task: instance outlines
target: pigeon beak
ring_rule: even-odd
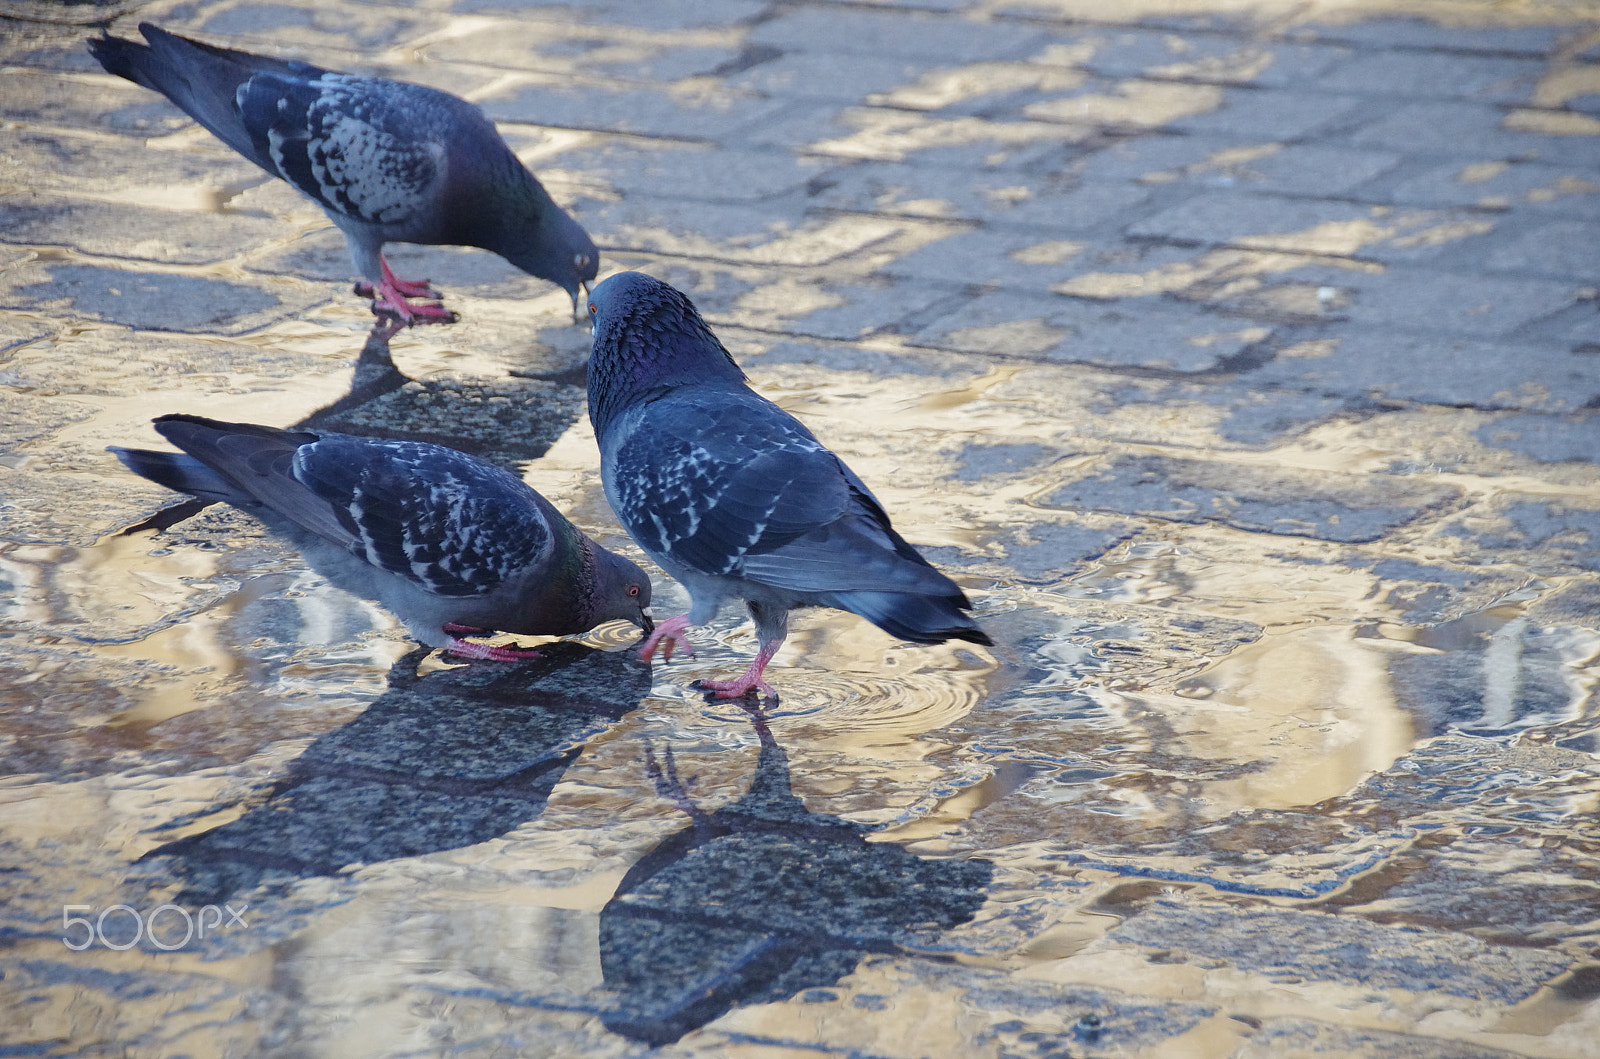
[[[579,310],[580,301],[578,291],[572,291],[573,317],[573,321],[575,325],[582,323],[583,318]],[[582,292],[585,304],[589,296],[589,287],[586,281],[580,280],[578,286]]]
[[[643,632],[647,636],[652,633],[655,625],[651,608],[647,607],[640,609],[640,618],[638,623]]]

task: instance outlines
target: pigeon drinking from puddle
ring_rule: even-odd
[[[789,610],[803,606],[826,606],[854,612],[901,639],[930,644],[954,638],[987,645],[992,642],[968,614],[971,604],[958,586],[931,565],[892,528],[888,515],[860,479],[797,420],[749,388],[743,373],[682,292],[645,274],[628,271],[608,278],[590,296],[595,338],[588,370],[588,406],[600,449],[604,490],[618,518],[641,548],[691,592],[691,612],[660,623],[641,651],[648,659],[660,645],[669,660],[675,644],[690,650],[683,631],[712,619],[724,602],[742,598],[756,624],[760,652],[746,673],[738,679],[701,684],[722,697],[739,697],[755,688],[772,695],[762,673],[786,636]]]
[[[406,323],[454,321],[455,314],[437,305],[409,300],[440,298],[427,281],[403,281],[394,276],[381,252],[388,242],[473,246],[493,251],[522,270],[560,285],[571,295],[576,315],[579,293],[596,275],[599,253],[585,230],[556,204],[476,106],[442,91],[408,83],[332,72],[315,66],[211,46],[141,23],[148,44],[109,36],[89,41],[89,50],[107,71],[161,93],[233,149],[315,200],[345,234],[356,269],[365,279],[356,292],[374,298],[374,311],[396,315]]]
[[[185,454],[113,447],[111,451],[131,470],[166,487],[206,500],[223,500],[254,515],[296,544],[311,566],[335,586],[386,605],[420,642],[463,658],[513,661],[534,656],[536,652],[463,640],[458,634],[510,633],[552,635],[582,633],[607,620],[627,620],[650,633],[650,580],[636,564],[597,545],[522,480],[473,456],[434,444],[220,422],[195,416],[167,415],[154,420],[157,430]]]

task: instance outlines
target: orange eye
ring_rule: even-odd
[[[592,316],[597,313],[597,307],[592,301],[588,306],[588,310]]]
[[[636,584],[628,587],[628,595],[631,597],[638,597],[640,593],[640,588]]]

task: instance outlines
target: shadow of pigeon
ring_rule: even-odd
[[[759,713],[752,711],[762,746],[756,773],[744,798],[710,815],[690,803],[669,751],[661,763],[651,754],[647,761],[659,793],[687,813],[692,825],[663,842],[630,869],[600,916],[599,943],[604,984],[617,998],[600,1016],[610,1031],[654,1045],[670,1043],[738,1006],[782,1000],[807,989],[834,985],[870,953],[925,953],[930,938],[971,918],[983,903],[994,867],[988,860],[923,859],[893,844],[868,842],[859,827],[837,817],[808,812],[791,790],[788,760]]]
[[[405,329],[382,319],[374,324],[356,361],[348,392],[294,424],[294,428],[334,431],[372,437],[433,443],[466,452],[519,475],[525,463],[542,457],[550,447],[587,409],[582,369],[545,376],[512,373],[504,378],[408,377],[393,363],[389,340]]]
[[[409,653],[391,668],[389,689],[351,723],[314,741],[258,804],[227,824],[162,845],[140,859],[171,858],[170,870],[183,887],[180,902],[216,904],[237,893],[310,876],[340,874],[349,867],[467,846],[497,837],[540,814],[553,787],[589,741],[634,708],[650,691],[649,671],[625,652],[605,652],[567,641],[542,646],[539,661],[516,665],[480,664],[416,675],[426,650]]]

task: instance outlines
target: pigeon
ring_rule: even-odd
[[[138,28],[149,44],[110,36],[90,40],[88,48],[106,71],[161,93],[227,145],[315,200],[345,234],[356,270],[365,278],[355,291],[374,300],[374,312],[396,315],[407,324],[454,321],[456,315],[435,304],[413,304],[409,298],[440,299],[427,281],[401,281],[391,271],[381,251],[388,241],[474,246],[493,251],[522,270],[560,285],[571,295],[576,319],[579,293],[597,274],[599,254],[592,240],[521,163],[478,107],[445,92],[414,84],[333,72],[299,61],[288,61],[207,45],[142,22]]]
[[[882,505],[849,467],[796,419],[750,389],[744,374],[683,293],[646,274],[624,271],[605,280],[590,295],[594,340],[588,368],[588,408],[600,450],[603,489],[621,524],[645,553],[690,591],[690,613],[665,620],[649,636],[640,653],[647,661],[660,646],[669,661],[675,644],[692,654],[684,630],[710,620],[727,600],[743,599],[757,628],[759,651],[748,671],[735,680],[702,682],[700,686],[724,698],[742,697],[753,689],[776,698],[762,673],[786,637],[789,611],[801,606],[824,606],[854,612],[898,638],[925,644],[957,639],[985,645],[993,643],[967,613],[972,605],[956,583],[938,571],[895,531]]]
[[[612,619],[631,621],[648,634],[653,628],[650,581],[638,565],[595,544],[526,483],[486,461],[440,445],[218,421],[190,415],[164,415],[154,425],[183,454],[114,447],[110,449],[130,470],[166,487],[206,501],[222,500],[248,512],[294,542],[312,567],[338,588],[385,604],[419,642],[462,658],[513,661],[537,656],[532,650],[492,646],[458,638],[497,631],[544,635],[578,634]]]

